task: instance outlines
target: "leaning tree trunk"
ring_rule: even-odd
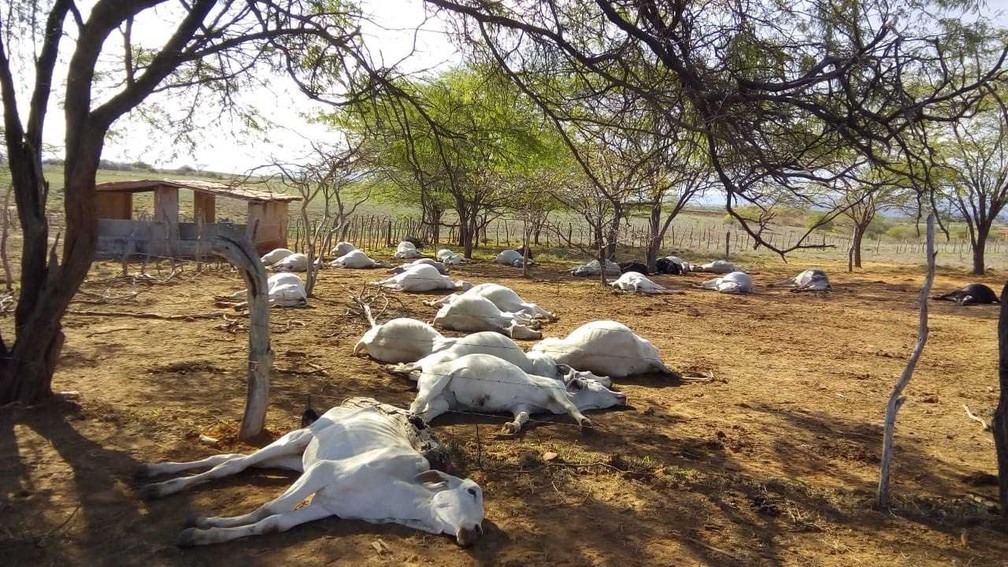
[[[880,475],[876,501],[877,507],[883,509],[888,507],[888,501],[890,481],[890,467],[892,462],[896,414],[906,400],[902,395],[912,376],[913,372],[926,344],[929,332],[928,323],[928,298],[935,274],[934,232],[935,217],[932,212],[927,218],[926,247],[927,273],[918,300],[920,306],[918,339],[905,367],[891,393],[886,407],[884,423],[882,456],[880,466]]]
[[[997,456],[1001,516],[1008,518],[1008,283],[1006,283],[1002,291],[1000,299],[1000,314],[998,324],[998,374],[1000,389],[999,402],[992,421],[992,430]]]
[[[247,289],[250,322],[249,327],[249,342],[247,392],[246,405],[239,432],[239,440],[251,442],[258,440],[264,430],[266,412],[268,407],[270,384],[269,376],[274,354],[270,346],[269,305],[267,281],[265,269],[254,247],[248,238],[224,234],[216,237],[213,243],[214,252],[223,256],[232,264],[241,269]]]

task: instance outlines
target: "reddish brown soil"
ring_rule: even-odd
[[[275,534],[197,549],[179,550],[173,542],[188,513],[241,514],[278,495],[294,477],[256,470],[157,501],[142,502],[130,477],[139,462],[196,459],[217,452],[251,449],[232,442],[245,401],[246,318],[214,305],[214,296],[242,289],[239,274],[222,268],[195,275],[191,267],[166,283],[134,284],[113,277],[119,266],[99,263],[65,322],[68,338],[54,387],[81,392],[79,401],[0,409],[0,560],[6,565],[362,565],[367,564],[452,565],[901,565],[1000,564],[1008,554],[1006,524],[995,516],[996,489],[983,474],[996,473],[992,436],[965,415],[963,404],[986,419],[996,403],[996,305],[964,308],[948,302],[932,303],[931,335],[898,417],[891,512],[872,510],[881,449],[881,421],[887,397],[917,338],[917,293],[923,278],[916,268],[876,265],[850,276],[831,264],[835,290],[828,294],[795,294],[765,286],[802,268],[779,264],[756,269],[757,294],[739,298],[692,289],[681,295],[645,297],[612,293],[589,281],[572,281],[561,265],[537,266],[527,281],[512,268],[476,263],[456,270],[456,276],[473,282],[498,281],[562,316],[546,333],[559,336],[592,319],[616,318],[656,344],[668,365],[687,374],[713,374],[712,383],[683,383],[655,377],[617,381],[631,402],[625,410],[591,412],[596,428],[582,434],[568,416],[539,416],[518,439],[497,434],[504,417],[454,416],[435,419],[435,431],[455,448],[465,473],[482,485],[486,501],[486,536],[473,549],[459,549],[449,537],[422,534],[402,527],[329,519]],[[348,312],[349,298],[381,272],[323,271],[311,308],[271,312],[275,359],[268,421],[277,434],[296,427],[308,394],[320,408],[360,394],[404,406],[412,399],[411,383],[382,372],[378,363],[349,354],[367,324]],[[436,309],[421,304],[438,294],[400,295],[382,318],[406,314],[429,320]],[[943,271],[935,289],[951,289],[970,281],[963,272]],[[680,290],[701,276],[655,278]],[[200,433],[223,439],[219,448],[199,443]],[[1000,292],[1000,277],[993,275],[986,282]],[[135,290],[134,301],[113,299]],[[560,456],[544,463],[546,451]],[[0,322],[9,334],[10,316]]]

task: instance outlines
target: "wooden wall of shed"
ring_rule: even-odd
[[[96,197],[96,208],[97,218],[102,219],[112,219],[129,220],[132,216],[132,193],[128,192],[97,192]]]
[[[193,216],[195,223],[212,224],[216,222],[215,211],[216,202],[215,195],[211,193],[196,191],[192,192],[194,197],[193,202],[194,209]]]
[[[175,253],[178,239],[178,224],[179,206],[178,189],[173,187],[160,187],[154,191],[154,221],[152,225],[152,234],[151,251],[153,255],[171,256]]]
[[[289,221],[288,216],[288,203],[279,201],[266,202],[250,201],[248,207],[247,231],[256,231],[250,235],[258,251],[262,253],[268,252],[276,248],[287,247],[287,233]]]

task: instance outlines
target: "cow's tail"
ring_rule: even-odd
[[[308,427],[320,418],[319,413],[311,406],[311,397],[309,393],[306,404],[306,408],[302,414],[301,423],[302,428]]]

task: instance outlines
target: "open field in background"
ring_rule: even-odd
[[[693,261],[724,257],[728,233],[729,256],[736,258],[757,257],[764,261],[780,261],[779,256],[762,248],[754,249],[752,239],[719,208],[693,208],[682,213],[674,222],[663,242],[662,253],[682,255]],[[416,210],[377,199],[362,204],[351,220],[349,240],[376,250],[395,244],[404,237],[417,235],[419,220]],[[863,242],[863,260],[890,263],[923,264],[923,226],[919,235],[912,219],[880,218]],[[587,259],[590,234],[586,226],[572,215],[554,214],[535,248],[558,259],[580,262]],[[788,263],[845,262],[851,235],[841,220],[826,229],[815,232],[809,241],[826,247],[793,252],[788,255]],[[521,246],[522,221],[506,216],[490,222],[476,256],[492,255],[504,248]],[[953,268],[970,268],[971,251],[963,223],[953,223],[949,228],[951,239],[938,235],[938,265]],[[635,218],[621,231],[618,261],[642,259],[647,236],[645,219]],[[804,233],[808,215],[794,213],[785,217],[765,235],[775,246],[784,247],[791,245]],[[1008,225],[995,226],[988,241],[986,260],[989,268],[1008,271]],[[100,170],[98,183],[150,178],[222,180],[220,175],[200,176],[133,171]],[[62,223],[62,171],[51,167],[47,169],[53,188],[49,205],[53,239]],[[242,222],[247,212],[246,203],[234,199],[217,198],[217,218]],[[304,242],[298,201],[290,204],[290,242],[293,247]],[[140,193],[134,196],[134,218],[150,217],[153,211],[152,195]],[[184,221],[192,219],[192,191],[180,191],[180,216]],[[454,228],[443,228],[439,246],[452,247],[457,236]],[[312,224],[321,216],[325,204],[318,197],[308,207]],[[9,171],[0,172],[0,189],[9,183]],[[263,190],[284,192],[282,185],[262,185]],[[574,247],[566,245],[568,238],[575,243]]]
[[[737,260],[755,276],[756,294],[737,298],[688,288],[705,276],[658,276],[655,280],[686,293],[653,297],[617,294],[565,274],[570,263],[542,257],[525,280],[516,269],[479,261],[453,270],[453,279],[503,283],[560,316],[544,333],[560,337],[590,319],[620,319],[657,346],[668,365],[684,373],[712,373],[713,383],[683,383],[655,376],[615,381],[630,399],[627,409],[588,412],[597,428],[582,434],[568,416],[538,416],[517,439],[497,435],[505,416],[455,415],[434,420],[436,435],[453,447],[458,471],[481,483],[486,501],[485,537],[473,549],[459,549],[450,537],[426,535],[403,527],[330,519],[273,534],[200,549],[180,550],[172,544],[188,513],[243,514],[284,491],[293,475],[254,470],[158,501],[142,502],[131,480],[132,469],[143,461],[196,459],[217,452],[249,450],[232,442],[245,400],[247,317],[214,305],[214,297],[242,289],[241,275],[224,266],[197,273],[190,262],[168,282],[123,278],[118,263],[97,263],[65,321],[67,339],[54,388],[81,391],[80,404],[6,409],[0,413],[0,540],[4,561],[14,565],[430,565],[434,566],[649,565],[996,565],[1008,554],[1008,526],[996,516],[995,457],[991,435],[965,416],[964,404],[986,419],[996,403],[997,306],[960,307],[947,301],[932,304],[931,335],[897,420],[892,512],[873,512],[884,403],[916,339],[919,266],[871,262],[859,273],[846,274],[838,262],[819,262],[832,275],[833,293],[795,294],[765,285],[792,275],[804,266],[748,256]],[[348,312],[351,296],[385,272],[325,270],[309,308],[271,312],[272,346],[276,352],[268,424],[276,434],[296,427],[308,394],[319,408],[362,394],[402,406],[413,398],[411,383],[385,373],[377,363],[350,354],[367,323]],[[430,320],[436,309],[421,304],[436,294],[396,295],[381,321],[398,315]],[[934,289],[949,290],[973,280],[962,270],[941,268]],[[200,433],[223,439],[217,448],[199,443]],[[999,290],[1003,274],[982,279]],[[0,329],[10,333],[12,317],[0,318]],[[391,261],[388,249],[372,253]],[[379,538],[390,551],[374,550]]]

